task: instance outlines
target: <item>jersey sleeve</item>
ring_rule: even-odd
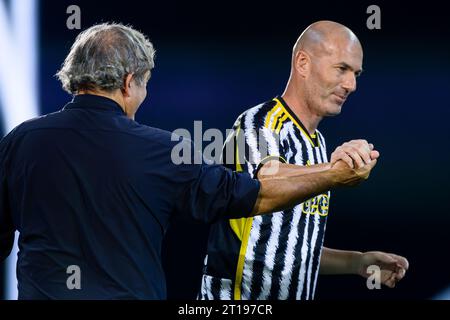
[[[258,113],[251,113],[247,112],[238,117],[231,132],[228,136],[224,145],[221,159],[224,166],[238,172],[248,172],[252,177],[256,178],[258,172],[262,165],[271,160],[278,160],[284,163],[286,162],[284,158],[280,156],[280,150],[279,135],[266,123],[265,118]]]

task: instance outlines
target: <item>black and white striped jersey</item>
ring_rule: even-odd
[[[222,220],[211,226],[199,299],[269,300],[278,299],[308,300],[314,297],[327,218],[330,193],[326,192],[302,203],[291,209],[266,215],[240,219]],[[253,175],[261,162],[270,157],[276,157],[287,163],[306,166],[326,162],[327,158],[325,140],[318,130],[311,136],[296,116],[280,96],[274,99],[247,110],[238,118],[224,146],[223,153],[224,165],[236,171],[246,171]]]

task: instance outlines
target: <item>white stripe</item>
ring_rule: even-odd
[[[249,149],[250,158],[251,159],[246,159],[248,164],[248,173],[253,176],[253,169],[254,165],[259,163],[261,160],[261,156],[258,149],[258,144],[255,126],[255,115],[261,108],[264,105],[262,104],[248,110],[245,116],[244,126],[244,130],[245,138],[250,150]],[[250,160],[254,160],[254,163],[250,163]]]
[[[310,295],[311,282],[311,278],[313,275],[313,271],[315,274],[317,270],[312,270],[313,267],[314,251],[316,244],[318,236],[320,221],[321,217],[317,212],[314,216],[314,227],[312,235],[311,243],[310,248],[310,257],[308,269],[307,288],[306,298],[307,300],[311,298]],[[314,273],[314,277],[315,279],[315,275]]]
[[[299,300],[301,298],[305,281],[311,277],[310,270],[307,274],[306,265],[306,261],[308,253],[309,247],[308,239],[309,229],[308,230],[309,224],[310,214],[306,214],[305,227],[303,234],[304,234],[302,247],[301,250],[301,265],[299,275],[299,284],[297,290],[297,294],[296,299]],[[312,166],[315,163],[313,153],[312,147],[307,138],[303,132],[301,132],[302,138],[305,142],[307,149],[308,158]]]
[[[211,276],[209,276],[205,275],[205,281],[206,293],[209,301],[210,300],[214,300],[214,297],[212,291],[212,280]]]
[[[328,162],[327,152],[325,139],[324,138],[322,134],[317,130],[321,143],[320,144],[320,149],[322,153],[322,159],[323,163]]]
[[[231,300],[231,280],[227,279],[221,279],[220,298],[220,300]]]
[[[321,217],[317,212],[314,216],[314,225],[311,242],[310,247],[310,257],[308,269],[307,287],[306,298],[307,300],[310,299],[311,277],[316,270],[312,270],[313,266],[314,252],[317,240],[320,225],[320,221]],[[314,150],[316,152],[317,160],[318,158],[318,163],[322,163],[320,153],[319,147],[315,147]],[[315,278],[315,274],[314,274],[314,278]]]
[[[315,257],[314,252],[316,245],[319,230],[320,226],[320,221],[321,217],[317,212],[314,216],[314,225],[311,242],[310,247],[310,257],[308,269],[307,287],[306,298],[308,300],[313,298],[310,295],[311,283],[313,275],[315,279],[315,277],[317,270],[313,270],[313,261]],[[318,163],[322,163],[322,161],[319,148],[315,146],[314,151],[315,151],[318,162]]]
[[[313,288],[312,299],[314,299],[315,295],[316,286],[317,284],[317,280],[319,272],[321,260],[321,255],[323,247],[324,237],[322,237],[319,253],[318,266],[318,270],[316,271],[315,280],[314,278]],[[326,227],[326,223],[324,223],[323,235],[324,233],[325,235]]]
[[[262,216],[257,216],[253,218],[252,227],[249,238],[246,251],[243,272],[241,287],[241,299],[246,300],[250,299],[250,290],[253,273],[253,262],[255,258],[255,254],[254,249],[255,249],[255,245],[260,236],[260,227],[262,220]]]
[[[243,273],[241,299],[250,299],[250,289],[253,273],[253,263],[255,259],[255,255],[256,243],[260,236],[260,226],[262,222],[262,217],[258,216],[253,219],[253,225],[250,234],[250,238],[247,247]],[[271,223],[273,229],[268,243],[262,245],[267,245],[269,255],[265,256],[266,267],[263,272],[263,289],[270,291],[270,287],[274,262],[275,262],[275,253],[278,246],[278,235],[281,229],[282,218],[281,213],[276,219],[274,213],[271,218]],[[268,151],[267,149],[269,155],[279,155],[279,142],[275,138],[272,131],[264,127],[261,132],[258,127],[258,134],[262,133],[267,143]],[[250,121],[251,118],[246,118],[246,129],[250,128],[255,129],[255,121]],[[255,149],[251,148],[251,152],[257,152],[258,157],[254,157],[257,164],[261,159],[261,155],[255,144]],[[255,114],[260,107],[252,114],[253,118]],[[260,292],[264,295],[264,291]]]
[[[288,237],[288,244],[286,249],[285,262],[280,281],[280,286],[279,299],[282,300],[289,298],[289,286],[292,281],[292,276],[294,260],[298,257],[295,256],[295,247],[298,241],[299,234],[298,233],[298,225],[300,221],[303,207],[303,204],[300,204],[294,207],[294,212]],[[302,144],[295,135],[294,130],[293,124],[294,123],[290,122],[284,125],[289,132],[291,138],[294,143],[296,152],[295,151],[295,156],[294,163],[298,165],[303,165],[302,148]]]
[[[271,287],[272,279],[273,268],[275,263],[275,257],[278,246],[278,242],[282,224],[282,212],[276,212],[271,215],[270,220],[271,230],[269,239],[267,243],[262,245],[266,246],[266,253],[264,259],[264,267],[262,277],[263,282],[260,295],[258,299],[262,300],[266,300],[269,296]],[[279,156],[279,141],[276,141],[272,131],[267,128],[263,128],[263,133],[266,140],[268,144],[268,155],[274,155]],[[281,111],[281,108],[276,109]]]
[[[294,144],[296,149],[295,160],[295,164],[299,165],[303,165],[304,162],[303,159],[302,145],[300,141],[296,136],[294,132],[290,131],[292,132],[290,136],[294,142]],[[293,124],[291,121],[290,123],[286,125],[288,127],[293,130]],[[307,140],[306,143],[309,143]]]
[[[279,236],[281,231],[283,212],[277,212],[272,214],[271,221],[271,231],[269,239],[267,245],[266,253],[264,259],[264,266],[262,278],[262,288],[258,300],[267,300],[269,296],[272,282],[272,275],[275,263],[275,258],[278,247],[279,241]]]
[[[305,222],[305,228],[303,232],[303,240],[301,250],[301,262],[299,274],[298,285],[296,297],[296,300],[300,300],[302,295],[305,278],[306,268],[306,262],[308,247],[308,231],[309,219],[310,215],[306,213]]]
[[[315,295],[315,292],[317,284],[317,280],[319,272],[321,259],[321,255],[323,247],[324,237],[326,229],[326,223],[324,223],[323,226],[323,235],[321,241],[318,260],[318,270],[316,270],[313,286],[312,285],[313,290],[311,298],[314,299]],[[322,155],[322,161],[323,163],[328,162],[328,159],[326,149],[326,143],[324,138],[322,134],[318,131],[320,140],[321,140],[320,150]],[[330,192],[328,192],[328,202],[330,199]]]
[[[288,139],[288,135],[290,134],[289,128],[286,127],[292,122],[285,123],[285,124],[282,128],[279,134],[280,138],[280,146],[284,145],[283,144],[282,142],[285,142],[288,147],[287,150],[286,154],[284,154],[285,159],[287,163],[289,163],[291,158],[293,155],[292,147]]]
[[[245,253],[241,287],[241,300],[248,300],[250,297],[250,290],[253,273],[253,263],[255,256],[254,250],[256,242],[257,242],[260,236],[260,228],[262,217],[258,216],[253,218],[250,234]],[[254,165],[258,164],[261,160],[261,156],[259,152],[255,125],[255,114],[263,107],[263,103],[250,109],[245,116],[244,127],[245,138],[249,148],[250,159],[247,159],[248,164],[247,166],[249,175],[253,175]],[[248,161],[251,159],[256,163],[253,164]]]
[[[278,115],[279,111],[283,108],[280,106],[271,114],[271,118],[270,119],[267,127],[270,128],[272,127],[272,123],[273,124],[275,120],[275,116]],[[266,121],[266,117],[264,120],[264,124]],[[281,118],[281,113],[280,116]]]
[[[278,299],[283,300],[288,299],[289,295],[289,287],[292,281],[293,264],[296,258],[295,253],[295,247],[298,241],[298,226],[301,216],[302,208],[302,204],[295,206],[292,220],[291,224],[291,228],[288,237],[288,242],[286,250],[286,255],[284,267],[281,275],[280,284],[280,289]]]
[[[280,142],[275,139],[274,132],[267,128],[262,128],[262,131],[264,138],[268,145],[268,155],[265,156],[279,156],[279,143]],[[260,131],[259,134],[261,133]],[[260,147],[261,149],[261,144]]]

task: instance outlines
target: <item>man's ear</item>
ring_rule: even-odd
[[[295,55],[294,60],[295,70],[303,77],[304,77],[308,74],[310,66],[311,61],[310,57],[306,52],[302,50],[298,50]]]
[[[125,97],[129,97],[130,96],[130,92],[131,84],[133,78],[133,74],[128,74],[124,77],[123,86],[121,89],[122,93]]]

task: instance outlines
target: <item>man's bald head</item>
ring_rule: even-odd
[[[342,106],[349,94],[356,90],[356,79],[362,71],[363,52],[359,40],[351,30],[341,24],[330,21],[320,21],[312,24],[300,35],[293,49],[291,73],[285,95],[292,100],[297,100],[298,105],[303,105],[304,109],[320,118],[326,116],[340,114]]]
[[[299,50],[302,50],[317,57],[324,55],[331,54],[334,49],[338,46],[358,46],[362,50],[361,44],[355,34],[350,29],[343,25],[332,21],[318,21],[307,27],[297,40],[294,46],[293,53],[294,57]]]

